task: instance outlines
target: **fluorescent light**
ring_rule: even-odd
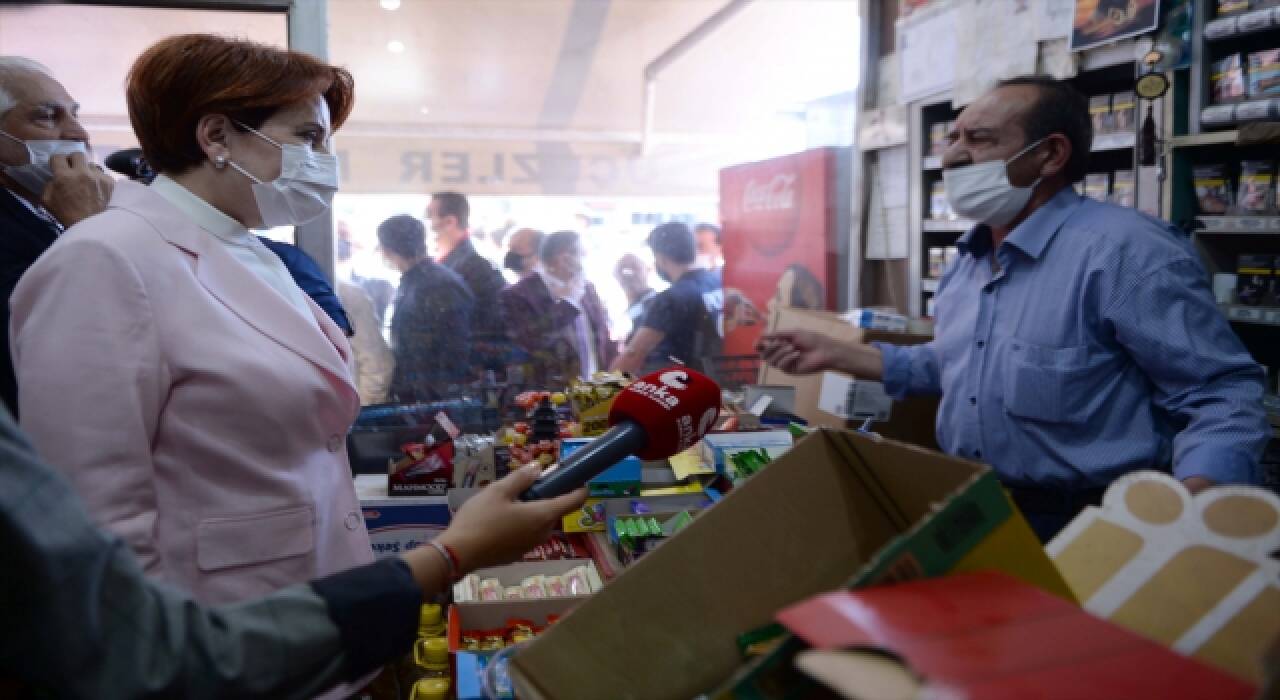
[[[384,10],[393,11],[398,9],[401,5],[401,0],[380,0],[379,4]]]
[[[399,54],[405,52],[405,45],[400,40],[392,40],[387,43],[386,47],[388,51],[395,54]]]
[[[428,115],[430,111],[428,107],[424,106],[419,110],[422,115]]]

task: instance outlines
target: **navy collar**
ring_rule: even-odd
[[[1031,258],[1038,260],[1054,236],[1084,199],[1071,187],[1067,185],[1035,211],[1006,237],[1005,243],[1015,247]],[[979,224],[962,236],[956,243],[961,252],[980,258],[991,250],[991,230],[986,224]]]

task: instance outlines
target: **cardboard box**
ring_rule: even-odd
[[[362,474],[355,477],[355,486],[375,556],[379,558],[396,556],[432,540],[447,528],[451,520],[451,511],[446,496],[389,496],[387,492],[387,478],[385,474]]]
[[[887,395],[881,382],[858,380],[850,376],[831,372],[823,372],[818,405],[819,410],[849,421],[863,421],[870,420],[874,423],[882,423],[890,420],[893,403],[892,398]]]
[[[990,470],[982,465],[877,437],[845,431],[818,430],[694,520],[692,524],[614,579],[607,587],[515,656],[511,667],[519,696],[526,699],[687,698],[712,689],[742,664],[736,637],[770,622],[779,609],[814,595],[847,585],[938,575],[953,571],[1001,569],[1067,597],[1071,595],[1028,526],[1015,511]]]
[[[933,336],[857,329],[834,313],[786,308],[776,308],[769,318],[768,333],[783,330],[812,330],[848,342],[863,342],[880,341],[903,345],[919,344],[931,341]],[[936,437],[936,416],[938,401],[937,397],[913,397],[903,401],[894,403],[890,420],[872,425],[873,430],[886,437],[907,442],[931,449],[938,449]],[[762,363],[758,383],[772,385],[787,385],[796,387],[795,413],[816,426],[858,428],[863,421],[852,422],[819,409],[822,375],[797,376],[788,374]]]
[[[769,694],[774,697],[797,694],[800,686],[837,690],[842,697],[886,698],[886,682],[910,691],[894,697],[1025,698],[1072,700],[1081,697],[1244,700],[1255,696],[1252,686],[1093,616],[1074,605],[1001,573],[983,572],[823,595],[784,610],[777,619],[812,647],[793,656],[794,676],[778,684],[792,692]]]
[[[1158,472],[1138,472],[1119,479],[1108,488],[1101,507],[1089,507],[1045,547],[1069,584],[1088,611],[1255,684],[1263,681],[1260,658],[1280,632],[1280,563],[1271,556],[1280,546],[1280,496],[1256,487],[1220,486],[1192,496],[1179,481]]]
[[[793,443],[792,434],[786,430],[769,431],[720,433],[710,433],[704,436],[702,442],[701,455],[703,462],[713,467],[717,473],[726,473],[726,452],[744,449],[775,447],[790,447]]]

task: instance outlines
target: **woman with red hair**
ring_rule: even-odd
[[[341,330],[297,287],[280,261],[249,230],[303,223],[325,213],[337,188],[337,165],[330,138],[352,110],[354,84],[349,72],[297,52],[207,35],[185,35],[164,39],[139,56],[127,79],[127,99],[131,121],[147,160],[159,175],[151,187],[120,181],[107,211],[72,228],[25,276],[12,298],[13,338],[23,426],[44,458],[64,471],[95,517],[135,549],[149,575],[179,586],[203,603],[233,603],[373,560],[346,457],[345,436],[360,407],[349,367],[352,352]]]

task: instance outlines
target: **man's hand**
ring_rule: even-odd
[[[68,155],[55,155],[50,161],[53,178],[42,194],[41,203],[63,226],[68,228],[84,219],[102,212],[106,209],[114,187],[114,180],[95,164],[89,162],[84,153],[75,153]]]
[[[587,495],[586,488],[552,499],[524,503],[515,499],[536,481],[541,472],[540,466],[533,464],[512,472],[509,476],[484,488],[459,509],[447,530],[437,540],[453,549],[460,561],[463,573],[490,566],[505,564],[518,559],[533,548],[547,540],[555,526],[563,516],[582,507]]]
[[[1197,494],[1215,485],[1213,481],[1207,478],[1198,476],[1193,476],[1183,480],[1182,483],[1192,494]]]

